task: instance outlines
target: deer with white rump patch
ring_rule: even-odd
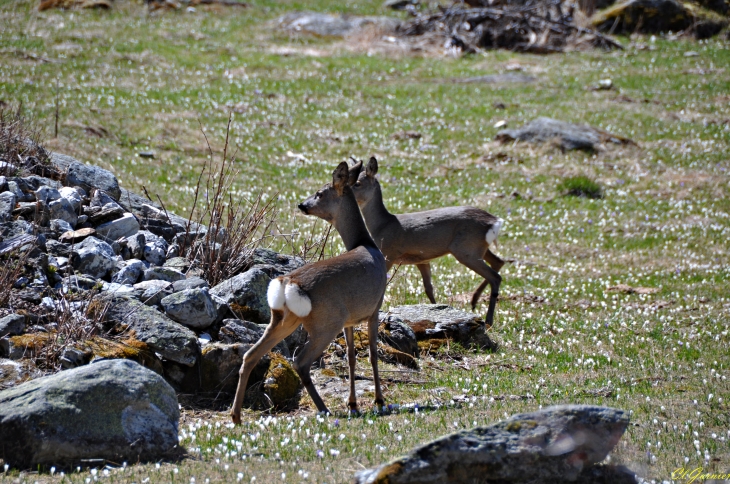
[[[252,369],[265,354],[302,324],[310,337],[294,362],[294,367],[320,413],[329,411],[314,387],[310,375],[311,366],[343,328],[346,339],[350,381],[349,407],[353,412],[358,410],[354,383],[355,371],[354,326],[364,321],[368,322],[369,348],[375,386],[375,405],[381,409],[384,405],[377,365],[377,345],[378,313],[383,301],[387,274],[385,259],[368,232],[351,189],[347,163],[343,162],[334,170],[332,183],[326,185],[299,205],[301,212],[319,217],[331,223],[342,237],[347,252],[333,258],[306,265],[286,275],[273,279],[268,288],[267,296],[271,311],[271,320],[262,337],[245,354],[239,374],[239,380],[231,415],[234,423],[239,423],[247,382]]]
[[[384,205],[381,188],[376,176],[378,169],[377,160],[372,156],[363,172],[361,161],[349,168],[353,190],[369,231],[386,258],[388,270],[394,265],[405,264],[415,264],[422,275],[425,291],[431,303],[435,303],[431,274],[430,261],[451,253],[459,262],[486,279],[472,295],[471,304],[474,310],[487,284],[492,288],[485,323],[491,326],[502,277],[498,273],[505,262],[489,250],[489,246],[495,243],[504,220],[483,210],[470,206],[448,207],[415,213],[391,214]]]

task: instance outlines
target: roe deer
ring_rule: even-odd
[[[369,348],[375,386],[375,404],[380,408],[384,407],[377,366],[377,346],[378,312],[382,303],[386,285],[387,271],[384,257],[367,231],[350,186],[347,162],[343,162],[334,170],[332,183],[326,185],[299,205],[299,209],[306,214],[319,217],[331,223],[340,234],[347,250],[344,254],[329,259],[306,265],[286,275],[273,279],[269,284],[267,297],[271,310],[271,320],[260,340],[246,352],[239,373],[239,380],[231,415],[234,423],[240,423],[240,415],[247,383],[251,371],[261,358],[265,354],[302,324],[310,337],[294,362],[294,367],[320,413],[329,411],[314,387],[310,375],[310,367],[343,328],[347,345],[350,382],[349,407],[351,411],[358,411],[354,383],[355,371],[355,356],[353,327],[363,321],[368,321]]]
[[[384,206],[381,188],[375,176],[378,170],[377,159],[371,157],[363,173],[361,160],[350,168],[350,181],[353,185],[353,191],[369,231],[386,258],[388,271],[394,264],[415,264],[420,271],[426,293],[431,303],[435,303],[429,261],[451,253],[459,262],[485,278],[472,296],[471,305],[474,310],[487,284],[491,285],[491,294],[485,323],[491,326],[502,277],[498,273],[505,262],[489,250],[489,246],[495,242],[503,224],[503,220],[483,210],[471,206],[449,207],[420,212],[393,215]]]

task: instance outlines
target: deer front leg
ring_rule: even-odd
[[[350,412],[355,413],[359,412],[356,395],[355,382],[356,354],[354,344],[354,332],[353,327],[345,327],[344,332],[347,348],[347,354],[349,369],[350,391],[348,401],[348,405]]]
[[[485,281],[477,291],[479,295],[488,282],[491,288],[489,304],[486,317],[486,322],[487,326],[493,326],[493,318],[501,282],[502,278],[495,270],[490,267],[482,260],[468,255],[454,254],[458,261],[467,267],[484,277]],[[472,298],[472,307],[474,308],[478,299],[478,294],[475,292],[476,299]]]
[[[244,354],[242,366],[239,371],[239,380],[231,412],[232,421],[236,424],[241,424],[241,409],[244,399],[247,382],[251,372],[263,356],[267,353],[277,344],[292,333],[298,327],[297,318],[293,313],[289,313],[285,321],[283,311],[272,310],[270,323],[261,338]]]
[[[369,356],[373,371],[373,378],[375,386],[375,400],[374,404],[379,411],[383,410],[385,403],[381,388],[378,367],[377,342],[378,344],[378,310],[370,317],[368,323],[369,353]]]
[[[431,279],[431,272],[430,263],[424,263],[422,264],[418,264],[416,265],[420,272],[422,276],[425,291],[428,298],[432,304],[436,303],[432,284]]]

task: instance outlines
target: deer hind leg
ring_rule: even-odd
[[[355,387],[355,378],[356,354],[354,344],[354,330],[352,326],[344,328],[345,339],[347,344],[347,354],[349,370],[350,388],[350,392],[348,400],[348,406],[350,411],[355,413],[359,412],[357,403]]]
[[[294,367],[307,391],[312,399],[319,412],[326,413],[330,413],[313,384],[310,374],[311,365],[324,351],[334,339],[342,328],[342,325],[329,325],[322,321],[323,324],[312,331],[305,327],[310,335],[310,337],[294,361]]]
[[[422,276],[424,286],[426,294],[431,303],[434,304],[436,303],[432,284],[431,279],[431,272],[430,263],[425,263],[421,264],[416,265],[420,272]]]
[[[504,261],[500,258],[494,254],[487,248],[484,255],[484,259],[495,272],[499,272],[504,265]],[[489,280],[485,279],[480,285],[474,293],[472,297],[471,302],[472,310],[475,310],[477,304],[484,290],[489,283]]]
[[[385,403],[381,388],[378,367],[377,342],[378,344],[378,326],[379,322],[378,315],[378,311],[377,309],[368,321],[369,356],[370,361],[372,366],[375,389],[375,405],[377,409],[382,411]]]
[[[502,278],[495,270],[490,267],[481,259],[469,255],[459,254],[454,254],[458,261],[485,278],[485,283],[489,284],[491,288],[490,300],[486,317],[486,322],[487,326],[492,326],[494,313],[500,285]],[[472,306],[475,307],[478,297],[472,300]],[[484,283],[479,287],[483,290]]]
[[[284,317],[284,311],[278,310],[272,310],[270,323],[262,336],[244,355],[242,365],[239,371],[239,380],[231,412],[232,421],[236,424],[240,424],[241,409],[245,394],[246,387],[250,373],[263,356],[267,353],[277,344],[292,333],[298,326],[298,320],[297,316],[290,312]]]

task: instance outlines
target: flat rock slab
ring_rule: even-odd
[[[604,460],[618,442],[629,424],[628,412],[612,408],[578,405],[568,405],[547,408],[533,413],[514,415],[508,419],[486,427],[477,427],[442,437],[413,450],[406,456],[376,468],[359,472],[354,481],[359,484],[383,483],[396,484],[424,484],[482,482],[486,483],[529,482],[549,483],[574,481],[589,468]]]
[[[71,186],[77,186],[82,188],[89,193],[95,189],[100,189],[110,194],[117,201],[121,195],[121,191],[117,180],[112,173],[107,170],[98,167],[86,165],[71,157],[66,155],[55,153],[51,153],[51,160],[52,164],[63,173],[66,173],[66,183]]]
[[[447,305],[437,304],[425,304],[423,305],[409,305],[390,308],[388,312],[380,314],[380,321],[385,321],[390,317],[394,317],[406,324],[413,330],[418,341],[423,341],[431,339],[450,339],[458,342],[466,346],[477,346],[487,349],[496,349],[496,344],[492,342],[485,332],[486,328],[484,321],[474,314],[455,309]]]
[[[519,128],[499,131],[496,136],[496,140],[502,143],[506,143],[518,141],[539,144],[549,142],[556,143],[564,151],[575,150],[598,151],[602,148],[602,143],[610,142],[616,144],[634,144],[631,140],[595,129],[589,126],[573,124],[544,117],[540,117]]]
[[[115,296],[104,296],[99,302],[107,308],[104,319],[107,325],[114,325],[121,329],[129,330],[137,340],[144,342],[153,350],[161,355],[165,359],[188,366],[194,365],[200,352],[198,340],[196,334],[184,326],[172,320],[162,313],[138,301],[123,297]]]
[[[24,469],[37,465],[58,465],[71,464],[83,459],[106,459],[116,462],[156,459],[170,453],[178,444],[178,428],[179,412],[176,394],[162,377],[134,362],[127,360],[108,360],[37,379],[0,392],[0,452],[4,461],[14,468]]]
[[[386,30],[395,30],[400,23],[396,18],[380,16],[366,16],[334,15],[322,13],[306,12],[293,12],[280,17],[277,21],[280,28],[291,32],[302,33],[324,37],[343,37],[359,30],[368,25],[373,25]]]

